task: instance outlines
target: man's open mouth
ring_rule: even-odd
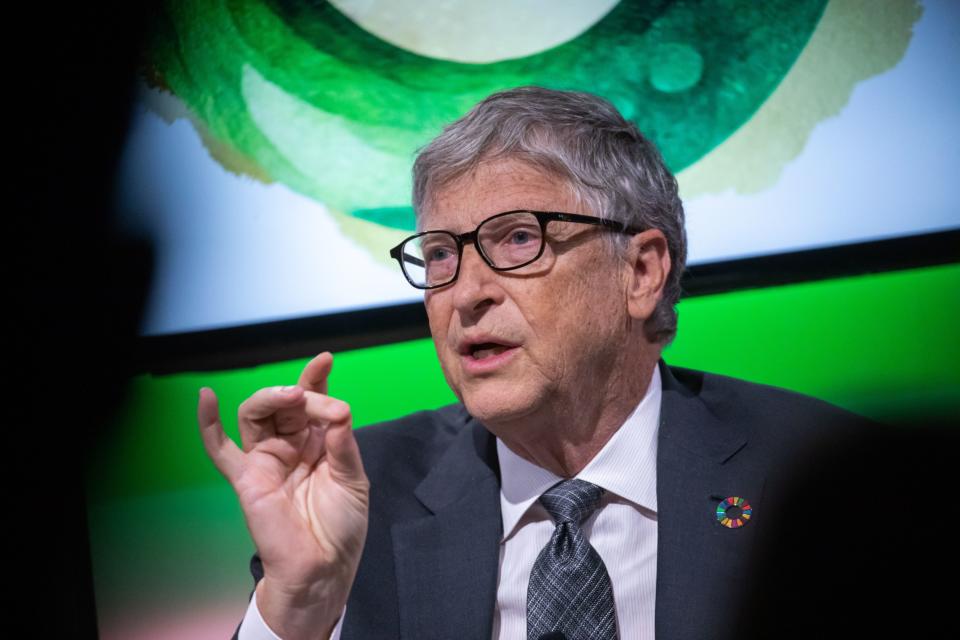
[[[475,359],[478,360],[501,354],[505,351],[514,347],[506,345],[494,343],[481,343],[470,346],[470,356]]]

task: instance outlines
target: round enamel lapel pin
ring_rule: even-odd
[[[726,498],[719,503],[716,510],[716,517],[718,521],[722,526],[733,529],[742,527],[749,521],[752,515],[752,508],[749,502],[745,498],[733,496]]]

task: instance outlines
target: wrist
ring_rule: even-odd
[[[265,577],[257,584],[256,591],[257,606],[264,622],[283,640],[312,640],[329,638],[341,615],[346,602],[346,594],[328,584],[319,584],[306,588],[293,589],[272,582]]]

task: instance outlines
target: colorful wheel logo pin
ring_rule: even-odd
[[[722,526],[733,529],[742,527],[751,519],[752,513],[752,508],[748,501],[741,497],[727,497],[718,504],[716,511],[716,515],[717,519]]]

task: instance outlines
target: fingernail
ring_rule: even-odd
[[[298,387],[294,386],[283,386],[278,390],[283,393],[290,393],[296,389]]]

